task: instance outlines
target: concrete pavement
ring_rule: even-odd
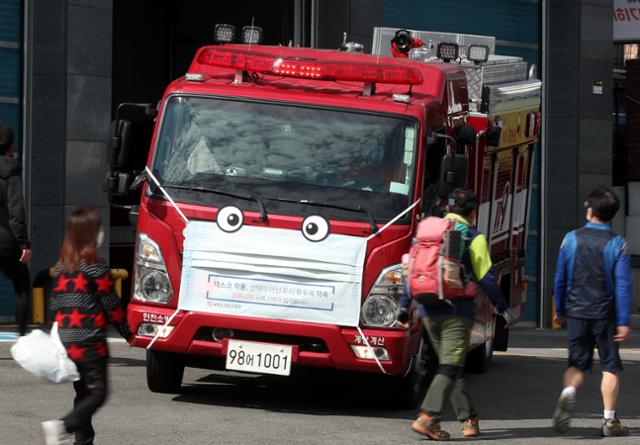
[[[360,376],[326,373],[310,373],[296,379],[229,374],[193,369],[186,370],[182,395],[153,394],[146,389],[144,351],[130,348],[122,342],[110,343],[113,359],[109,369],[112,392],[109,402],[95,417],[96,445],[139,444],[159,445],[180,443],[189,444],[410,444],[425,443],[408,429],[415,412],[390,409],[385,403],[383,382],[364,379]],[[630,437],[603,439],[598,437],[601,412],[598,372],[589,376],[585,387],[579,392],[575,418],[570,434],[564,437],[554,437],[550,418],[561,387],[560,379],[565,366],[564,333],[529,329],[517,329],[512,332],[510,352],[496,354],[492,368],[488,374],[468,376],[470,391],[481,412],[482,436],[477,440],[464,440],[450,412],[444,425],[456,439],[469,444],[496,441],[512,444],[575,444],[590,440],[601,440],[617,444],[640,444],[640,392],[636,387],[640,377],[640,338],[636,333],[623,350],[625,369],[619,411],[632,432]],[[0,445],[40,444],[39,422],[64,415],[72,403],[73,391],[70,385],[53,385],[38,381],[16,365],[9,355],[10,341],[0,342]]]

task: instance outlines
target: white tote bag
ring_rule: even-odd
[[[71,382],[78,381],[80,377],[75,364],[68,356],[64,347],[60,340],[58,333],[58,326],[54,321],[50,335],[38,329],[25,336],[20,337],[12,347],[10,351],[13,358],[18,364],[31,373],[38,377],[53,383]]]

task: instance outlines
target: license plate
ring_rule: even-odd
[[[292,346],[234,340],[228,340],[226,360],[226,370],[232,370],[249,372],[290,376],[292,355]]]

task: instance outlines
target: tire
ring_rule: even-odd
[[[493,339],[490,339],[468,352],[466,360],[466,371],[472,373],[484,373],[488,371],[492,362],[493,352]]]
[[[414,409],[423,399],[427,389],[437,370],[438,364],[437,358],[425,332],[423,331],[417,353],[410,364],[411,368],[407,374],[399,377],[395,377],[396,383],[392,385],[393,391],[391,395],[391,402],[394,407],[401,409]]]
[[[179,355],[160,351],[154,351],[146,350],[146,370],[148,387],[152,392],[174,394],[180,392],[185,366],[183,358]]]

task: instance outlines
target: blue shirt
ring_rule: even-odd
[[[584,227],[568,233],[563,240],[558,257],[554,286],[554,291],[557,315],[585,319],[604,319],[615,318],[617,325],[628,325],[632,299],[631,263],[624,238],[615,235],[610,225],[598,223],[587,223]]]

